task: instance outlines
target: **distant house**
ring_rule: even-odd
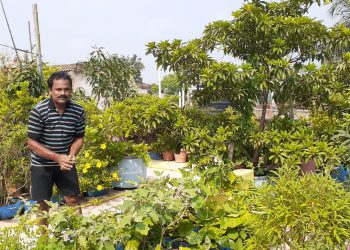
[[[54,65],[58,67],[63,71],[67,72],[71,75],[73,82],[73,90],[75,90],[79,88],[82,88],[85,92],[87,96],[91,96],[92,90],[91,86],[89,85],[86,77],[83,73],[83,64],[81,63],[75,63],[77,64],[72,64]],[[136,82],[135,84],[136,90],[139,94],[147,94],[150,90],[152,85],[140,82]]]

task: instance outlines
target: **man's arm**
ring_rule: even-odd
[[[78,137],[80,138],[75,138],[75,139],[72,144],[70,148],[69,158],[72,160],[74,160],[75,156],[79,153],[83,145],[84,139],[84,137]]]
[[[69,170],[73,167],[73,163],[67,155],[62,154],[58,154],[52,151],[44,146],[40,143],[30,138],[27,140],[28,147],[31,151],[35,152],[35,154],[41,157],[57,162],[62,170]]]

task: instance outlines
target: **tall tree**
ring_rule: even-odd
[[[313,61],[322,61],[331,58],[331,51],[331,42],[336,40],[339,35],[340,38],[336,44],[341,40],[346,42],[347,30],[339,31],[334,30],[330,32],[321,22],[306,16],[311,5],[315,3],[320,4],[320,0],[289,0],[270,2],[259,0],[251,0],[244,4],[240,9],[233,13],[233,19],[226,21],[216,21],[207,25],[201,38],[185,43],[180,40],[175,40],[171,43],[167,41],[156,43],[149,43],[147,53],[153,54],[159,67],[172,70],[179,75],[180,84],[196,84],[200,87],[195,96],[200,100],[208,102],[220,98],[229,100],[235,108],[244,114],[250,114],[256,100],[261,99],[263,106],[260,122],[260,132],[265,129],[268,94],[274,92],[273,98],[280,108],[280,115],[284,115],[301,105],[305,105],[314,90],[310,81],[308,85],[304,84],[305,68]],[[237,65],[230,62],[222,62],[216,61],[210,57],[210,52],[221,50],[223,54],[239,59],[244,63]],[[256,163],[259,154],[257,150],[254,159]],[[333,31],[333,36],[329,36]]]
[[[163,91],[166,95],[178,95],[178,94],[181,89],[178,77],[174,74],[165,75],[161,82],[161,87]]]
[[[135,78],[140,77],[140,73],[144,66],[139,58],[135,55],[132,57],[119,56],[115,54],[110,55],[101,48],[94,48],[94,51],[90,53],[90,57],[88,61],[84,63],[84,73],[87,77],[88,82],[92,87],[92,94],[99,102],[102,98],[104,105],[109,106],[112,101],[117,100],[123,100],[132,95],[135,94],[135,90],[132,88]]]

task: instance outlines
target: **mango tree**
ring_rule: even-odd
[[[326,28],[321,21],[305,16],[313,3],[320,4],[320,1],[305,0],[291,1],[268,2],[256,0],[246,2],[239,10],[233,12],[233,20],[217,21],[208,24],[205,28],[201,38],[186,42],[179,40],[148,43],[147,53],[155,56],[158,67],[174,71],[179,75],[180,83],[184,85],[198,85],[197,92],[193,95],[199,103],[209,103],[216,100],[223,99],[229,100],[232,106],[247,116],[251,115],[256,101],[260,100],[262,104],[262,112],[259,131],[263,131],[266,123],[266,112],[269,93],[274,93],[273,98],[279,109],[278,116],[292,114],[295,107],[306,107],[310,102],[310,96],[316,98],[323,93],[322,85],[319,93],[315,92],[312,86],[313,82],[309,81],[305,85],[305,74],[312,61],[324,62],[332,59],[333,47],[338,47],[337,42],[344,41],[347,36],[347,31]],[[223,55],[240,60],[240,66],[229,61],[217,61],[211,56],[213,51],[220,51]],[[252,160],[256,163],[260,154],[257,149]],[[335,79],[330,79],[330,83],[334,83]]]

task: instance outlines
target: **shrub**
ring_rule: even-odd
[[[350,195],[328,175],[318,174],[300,175],[300,170],[296,168],[285,167],[278,169],[277,177],[271,179],[273,184],[264,186],[258,190],[252,201],[254,205],[254,210],[255,218],[251,221],[253,237],[249,240],[250,246],[248,249],[258,249],[283,248],[287,246],[291,249],[344,249],[344,244],[345,240],[349,239],[350,213]]]

